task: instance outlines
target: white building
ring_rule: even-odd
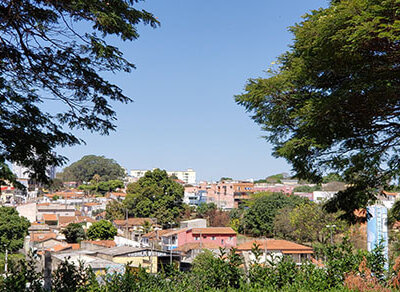
[[[196,182],[196,172],[192,169],[188,168],[190,169],[188,169],[184,171],[167,171],[168,176],[175,176],[180,180],[184,181],[187,184],[195,184]],[[135,178],[139,178],[143,177],[148,170],[131,170],[130,172],[130,176]]]

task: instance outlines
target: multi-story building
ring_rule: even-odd
[[[192,187],[185,187],[185,202],[189,204],[195,205],[205,201],[208,203],[212,203],[216,204],[218,208],[229,210],[237,207],[245,200],[249,198],[249,194],[254,192],[254,185],[252,182],[244,181],[223,181],[214,183],[201,182],[197,185]]]
[[[188,169],[184,171],[167,171],[168,176],[175,176],[180,180],[181,180],[186,184],[195,184],[196,182],[196,172],[192,169],[188,168],[190,169]],[[134,178],[139,178],[143,177],[148,170],[131,170],[130,172],[130,176]]]

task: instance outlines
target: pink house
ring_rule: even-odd
[[[187,243],[213,243],[221,247],[229,248],[236,246],[236,232],[232,228],[228,227],[209,227],[207,228],[185,228],[169,232],[161,236],[161,244],[164,250],[169,250],[174,249],[183,245]]]

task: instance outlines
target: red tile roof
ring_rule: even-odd
[[[112,221],[118,226],[139,226],[143,225],[146,221],[150,222],[152,224],[154,223],[152,219],[150,218],[128,218],[128,220],[122,219],[124,220],[116,220]]]
[[[201,235],[210,234],[235,234],[236,236],[236,232],[230,227],[208,227],[206,228],[193,228],[192,231],[193,234],[203,234]]]
[[[169,233],[170,232],[175,231],[172,229],[166,229],[162,230],[152,231],[141,236],[143,237],[151,239],[156,238],[157,235],[159,238],[165,234]]]
[[[43,220],[46,221],[58,221],[57,215],[55,214],[43,214]]]
[[[102,205],[100,203],[94,202],[87,202],[89,203],[84,203],[84,206],[93,206]]]
[[[35,242],[40,242],[45,241],[49,239],[56,239],[57,235],[55,233],[51,232],[47,233],[33,233],[31,236],[30,241]]]
[[[116,244],[114,240],[85,240],[87,241],[83,241],[91,244],[102,246],[105,247],[110,247],[108,248],[115,247],[116,245]]]
[[[272,250],[276,250],[281,251],[285,254],[298,253],[313,253],[313,248],[309,247],[292,242],[284,240],[279,240],[270,239],[266,240],[255,240],[246,242],[236,247],[240,251],[247,251],[251,250],[254,246],[254,244],[258,245],[260,249]]]
[[[212,242],[206,242],[202,243],[198,242],[193,242],[191,243],[186,243],[181,246],[177,247],[179,248],[174,249],[174,251],[181,251],[186,253],[187,252],[191,250],[206,249],[219,249],[220,245],[217,244]]]

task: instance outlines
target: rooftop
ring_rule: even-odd
[[[193,234],[235,234],[236,236],[236,232],[230,227],[209,227],[205,228],[193,228],[192,231]]]
[[[246,242],[236,247],[240,251],[248,251],[253,249],[254,245],[258,245],[260,249],[269,251],[273,250],[280,251],[285,254],[296,253],[313,253],[313,249],[310,247],[302,245],[292,242],[284,240],[266,239],[268,240],[255,240]]]
[[[146,221],[152,223],[150,224],[154,224],[154,222],[152,218],[128,218],[128,220],[125,219],[121,220],[114,220],[113,223],[119,226],[140,226],[144,224],[145,224]]]

